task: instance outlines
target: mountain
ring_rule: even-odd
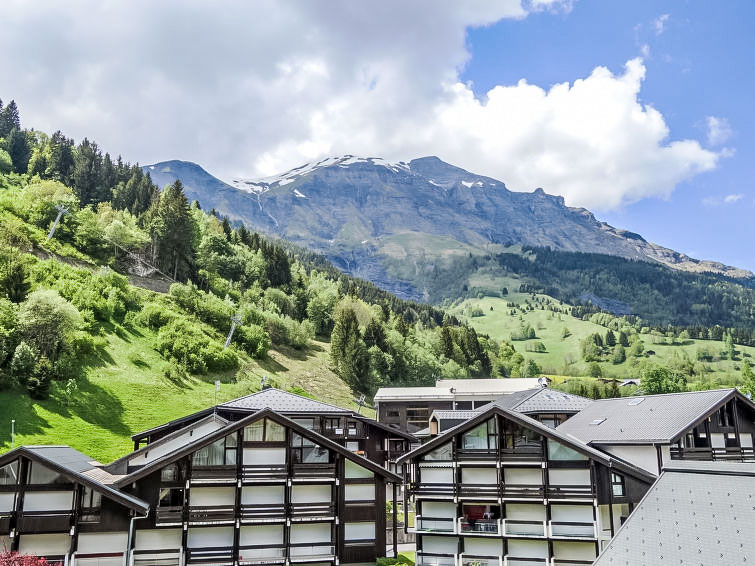
[[[681,271],[713,273],[739,279],[753,279],[753,273],[716,262],[698,260],[650,242],[639,235],[601,222],[587,209],[566,206],[562,197],[550,195],[540,188],[530,193],[509,191],[503,182],[456,167],[431,156],[404,162],[391,162],[378,158],[345,155],[306,164],[277,176],[261,179],[235,179],[226,184],[192,163],[177,161],[164,162],[145,167],[160,186],[180,178],[191,199],[258,230],[281,237],[322,253],[345,271],[370,280],[402,296],[417,299],[433,299],[421,285],[422,274],[463,256],[499,253],[517,246],[554,249],[559,251],[603,254],[660,263]]]

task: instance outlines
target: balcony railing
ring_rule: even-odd
[[[597,532],[596,523],[592,522],[554,521],[550,521],[550,537],[578,538],[597,539]]]
[[[459,566],[502,566],[503,562],[503,558],[500,556],[485,556],[462,553],[459,558]]]
[[[338,427],[332,427],[324,426],[319,432],[328,438],[336,438],[340,439],[347,438],[355,438],[353,439],[364,438],[366,435],[366,427],[361,423],[357,423],[356,426]]]
[[[592,485],[579,484],[567,485],[555,485],[551,484],[548,488],[547,494],[549,498],[557,499],[560,498],[593,498],[595,495],[595,491]]]
[[[691,448],[671,447],[670,454],[672,460],[691,460],[714,461],[739,461],[750,462],[755,461],[755,449],[751,447]]]
[[[236,469],[236,465],[232,466],[220,466],[194,467],[191,472],[191,479],[192,483],[228,483],[235,482],[237,478]]]
[[[179,566],[181,560],[182,550],[178,548],[167,549],[155,549],[133,550],[133,566]]]
[[[335,548],[330,542],[325,543],[298,543],[289,545],[289,556],[291,562],[299,562],[311,560],[324,559],[332,559],[335,555]]]
[[[241,505],[240,514],[242,521],[261,521],[279,519],[284,519],[286,515],[285,505],[282,503],[275,503],[273,504],[259,504]]]
[[[235,519],[235,508],[232,504],[225,506],[189,507],[189,524],[219,524],[232,523]]]
[[[503,531],[505,535],[525,536],[546,537],[546,521],[507,519],[503,519]]]
[[[456,566],[456,558],[454,554],[449,554],[431,553],[419,551],[416,554],[416,560],[415,562],[416,566]]]
[[[159,506],[156,509],[156,524],[179,524],[183,522],[183,506],[171,506],[167,507]]]
[[[196,548],[188,548],[186,552],[187,563],[192,564],[203,563],[222,564],[234,562],[234,554],[233,547],[200,547]]]
[[[411,486],[411,490],[420,495],[427,496],[454,496],[456,493],[456,488],[454,483],[429,483],[423,482],[421,483],[413,483]]]
[[[72,519],[72,510],[53,510],[51,511],[25,511],[19,514],[18,523],[18,528],[20,532],[43,532],[68,531],[71,525]]]
[[[258,545],[240,546],[238,560],[240,565],[252,565],[275,564],[285,563],[286,559],[286,545],[282,544],[265,544],[263,545]]]
[[[553,557],[550,563],[550,566],[590,566],[594,563],[594,559],[583,560],[569,559],[562,559]]]
[[[293,463],[293,479],[312,478],[335,478],[336,467],[334,463]]]
[[[287,470],[286,466],[282,464],[278,465],[268,465],[263,464],[259,465],[242,465],[242,478],[244,482],[255,481],[264,481],[269,480],[284,481],[287,477]]]
[[[499,519],[464,519],[463,517],[458,519],[460,533],[472,533],[488,535],[499,535],[501,532],[501,524]]]
[[[442,518],[417,516],[415,519],[415,531],[428,532],[435,532],[452,533],[454,532],[455,522],[454,518]]]
[[[544,498],[544,486],[538,483],[526,484],[504,483],[502,486],[502,496],[505,498]]]
[[[290,503],[291,515],[293,519],[300,518],[333,517],[335,512],[333,503],[329,501],[327,502],[316,502]]]
[[[496,483],[480,484],[461,483],[458,487],[459,494],[461,497],[484,498],[496,498],[499,496],[500,490],[499,484]]]
[[[461,461],[465,460],[484,461],[489,461],[494,464],[497,459],[497,449],[493,448],[461,448],[456,451],[457,456],[457,460]]]
[[[4,533],[8,533],[10,531],[10,527],[13,515],[13,512],[0,512],[0,532]]]
[[[549,561],[547,558],[529,557],[525,557],[506,555],[504,558],[504,566],[549,566]]]

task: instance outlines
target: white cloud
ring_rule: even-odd
[[[733,131],[728,120],[722,117],[706,116],[707,138],[708,144],[712,146],[717,146],[722,144],[729,140],[733,134]]]
[[[638,101],[645,70],[642,60],[630,60],[620,75],[598,66],[589,76],[545,89],[527,82],[494,87],[481,99],[458,77],[469,58],[465,32],[471,27],[489,25],[503,18],[525,18],[529,9],[568,9],[569,2],[520,1],[388,0],[367,5],[348,1],[229,0],[221,4],[192,0],[134,1],[126,3],[38,0],[31,7],[25,0],[5,0],[3,7],[4,34],[0,34],[0,67],[10,80],[0,88],[0,97],[19,101],[24,123],[49,132],[59,128],[80,140],[85,134],[106,148],[143,163],[174,158],[195,161],[224,178],[275,174],[321,156],[348,153],[404,159],[434,154],[456,165],[501,179],[513,190],[530,190],[539,186],[566,197],[568,204],[606,209],[651,196],[668,196],[682,180],[715,167],[720,154],[704,149],[696,140],[672,140],[661,112]]]
[[[739,201],[744,198],[744,194],[738,193],[740,194],[730,194],[725,196],[723,200],[725,204],[733,204]]]
[[[663,14],[655,19],[652,23],[654,31],[657,36],[661,35],[665,30],[666,24],[670,16],[669,14]]]
[[[729,194],[722,197],[709,196],[702,199],[702,204],[707,207],[715,207],[723,205],[729,205],[734,204],[738,202],[743,199],[745,195],[741,193],[737,193],[735,194]]]

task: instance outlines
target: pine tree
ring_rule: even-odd
[[[49,140],[49,160],[46,173],[47,177],[57,180],[69,186],[72,178],[75,161],[73,149],[73,140],[66,138],[58,129]]]
[[[361,340],[359,325],[355,311],[351,308],[344,308],[337,316],[331,336],[331,358],[337,373],[342,374],[346,358],[346,351],[351,338],[355,336]]]
[[[149,212],[147,222],[153,241],[153,256],[162,270],[168,273],[175,279],[184,279],[190,274],[193,267],[195,251],[194,246],[194,222],[189,210],[188,200],[183,191],[183,187],[180,181],[176,180],[173,184],[167,186]]]
[[[26,132],[13,128],[8,136],[8,152],[12,160],[14,171],[18,173],[26,173],[27,171],[29,160],[31,156],[31,152]]]
[[[454,346],[450,328],[445,325],[441,329],[441,347],[443,356],[450,360],[454,359]]]
[[[19,112],[16,104],[14,100],[11,100],[9,104],[0,112],[0,137],[7,138],[13,129],[20,130],[21,126]]]
[[[0,293],[4,294],[10,300],[15,303],[21,303],[26,297],[31,285],[28,279],[26,268],[21,259],[20,254],[12,249],[6,256],[0,259]]]
[[[365,344],[368,349],[376,345],[383,352],[387,351],[387,346],[385,332],[382,324],[376,318],[371,318],[365,329],[363,339]]]
[[[612,330],[608,329],[605,335],[605,345],[610,348],[613,348],[616,344],[616,338]]]
[[[624,347],[626,347],[625,348],[629,346],[629,342],[627,334],[626,334],[623,330],[619,332],[618,343]]]
[[[89,204],[95,204],[101,201],[101,197],[104,192],[101,187],[102,183],[102,156],[96,143],[90,142],[86,137],[78,147],[75,154],[73,172],[73,189],[82,206]]]

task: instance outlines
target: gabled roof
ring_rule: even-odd
[[[649,483],[653,481],[656,476],[629,463],[604,453],[572,438],[568,437],[528,416],[514,411],[496,406],[491,406],[488,410],[434,438],[421,446],[397,459],[397,464],[401,464],[433,450],[438,447],[448,442],[457,435],[471,429],[495,415],[500,415],[520,425],[536,431],[546,437],[554,440],[604,465],[618,469],[623,472]]]
[[[249,395],[220,404],[218,407],[222,408],[252,410],[258,410],[269,408],[278,413],[300,413],[351,414],[351,410],[328,404],[296,394],[270,387]]]
[[[742,463],[726,464],[715,462],[673,462],[674,466],[665,468],[661,475],[594,563],[595,566],[653,566],[665,564],[704,565],[729,565],[749,563],[755,555],[755,538],[751,536],[752,526],[755,522],[755,507],[752,502],[755,491],[755,465]]]
[[[262,418],[268,418],[295,431],[302,436],[311,440],[320,446],[334,451],[362,466],[384,477],[391,482],[401,482],[402,478],[370,460],[353,453],[342,446],[319,434],[300,425],[288,418],[268,408],[266,408],[251,414],[193,442],[186,445],[177,450],[157,459],[135,471],[122,477],[115,484],[119,486],[123,486],[142,478],[181,458],[190,454]]]
[[[4,465],[20,456],[24,456],[64,475],[76,482],[80,483],[133,510],[146,514],[149,509],[149,504],[138,498],[123,492],[114,487],[122,477],[111,474],[102,468],[102,464],[93,460],[88,456],[68,446],[22,446],[0,456],[0,466]]]
[[[512,393],[540,386],[539,378],[498,378],[484,379],[468,378],[466,379],[457,379],[437,380],[435,387],[384,387],[379,389],[374,397],[375,402],[391,400],[407,400],[416,399],[439,400],[452,400],[458,397],[471,396],[494,396]]]
[[[755,405],[735,389],[722,389],[668,394],[639,396],[597,400],[556,428],[560,433],[592,445],[610,444],[667,444],[675,442],[684,432],[714,412],[724,403],[735,396],[755,409]]]
[[[131,435],[131,439],[135,441],[139,439],[142,439],[155,433],[169,428],[173,428],[179,425],[186,424],[190,424],[214,412],[214,407],[211,407],[170,421],[146,430]]]

